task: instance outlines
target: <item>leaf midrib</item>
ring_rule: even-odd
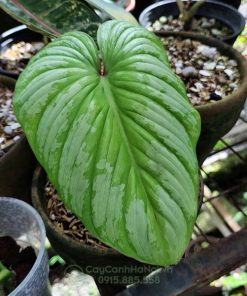
[[[143,182],[140,172],[140,168],[135,159],[133,150],[129,142],[125,128],[122,119],[120,115],[119,108],[117,105],[116,100],[113,93],[111,89],[111,86],[109,82],[107,77],[103,76],[101,78],[101,82],[104,90],[106,99],[114,115],[116,121],[120,130],[121,138],[122,138],[127,150],[131,160],[131,164],[134,168],[137,177],[145,194],[146,200],[149,203],[151,203],[148,197],[148,195],[144,185]],[[154,216],[156,220],[156,217],[155,213],[154,211]]]

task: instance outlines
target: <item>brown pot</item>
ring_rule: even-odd
[[[219,40],[197,34],[184,32],[158,32],[157,35],[161,37],[165,37],[172,36],[184,39],[190,38],[190,39],[199,41],[203,44],[214,47],[216,47],[219,52],[228,57],[237,61],[240,73],[241,81],[239,88],[230,95],[226,96],[222,100],[204,105],[195,107],[200,114],[202,123],[201,132],[197,147],[197,154],[200,165],[202,164],[209,154],[219,139],[229,132],[236,122],[244,105],[247,95],[247,62],[240,53],[225,43]]]

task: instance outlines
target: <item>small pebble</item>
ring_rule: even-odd
[[[228,61],[228,64],[232,66],[237,66],[238,65],[236,61],[232,59]]]
[[[225,68],[225,66],[223,65],[217,65],[216,68],[216,70],[224,70]]]
[[[235,72],[233,70],[229,69],[225,69],[224,72],[229,78],[231,80],[235,79],[234,78],[234,76]]]
[[[163,16],[159,18],[159,21],[163,24],[165,24],[167,21],[167,17],[165,16]]]
[[[198,52],[202,54],[204,56],[208,58],[212,59],[216,56],[217,52],[217,49],[213,47],[211,47],[204,45],[202,45],[198,47]]]
[[[200,70],[199,73],[200,74],[203,76],[209,77],[213,74],[212,73],[211,71],[204,70]]]
[[[54,214],[52,213],[50,213],[50,219],[53,221],[55,221],[56,218]]]
[[[209,63],[204,63],[203,69],[206,70],[214,70],[216,66],[216,62],[207,62]]]
[[[194,67],[190,66],[187,66],[189,67],[184,67],[186,68],[182,69],[182,74],[181,72],[182,76],[183,76],[187,78],[192,77],[196,77],[198,76],[198,72]]]
[[[3,131],[8,135],[11,135],[12,133],[12,128],[9,126],[5,126],[7,127],[4,127]]]
[[[212,36],[213,35],[217,37],[221,36],[222,35],[222,31],[221,31],[217,29],[211,29]]]
[[[18,122],[16,123],[11,123],[10,128],[11,126],[12,131],[13,130],[20,128],[20,124]]]
[[[183,43],[185,47],[190,48],[191,48],[192,44],[192,41],[189,39],[185,39]]]
[[[14,142],[16,142],[22,137],[19,136],[15,136],[13,139]]]
[[[195,86],[199,91],[203,89],[204,87],[202,83],[198,82],[197,82],[194,84]]]

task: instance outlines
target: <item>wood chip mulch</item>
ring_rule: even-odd
[[[47,206],[48,214],[52,223],[64,234],[68,235],[68,236],[73,238],[82,244],[84,244],[105,250],[109,249],[109,247],[92,236],[82,223],[72,212],[65,208],[64,203],[60,200],[56,190],[52,184],[48,181],[45,187],[45,194],[47,201]]]

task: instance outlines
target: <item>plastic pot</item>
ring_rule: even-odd
[[[22,245],[31,246],[36,250],[37,258],[31,270],[22,282],[14,291],[9,294],[9,296],[27,296],[47,295],[48,273],[48,257],[45,248],[45,243],[46,237],[45,228],[41,218],[34,208],[22,201],[12,198],[0,197],[0,236],[10,236]]]
[[[17,43],[21,41],[29,42],[38,41],[42,41],[43,37],[43,36],[38,33],[35,32],[30,30],[24,25],[20,25],[2,33],[0,36],[0,50],[1,52],[5,50],[11,46],[12,44]],[[18,78],[19,74],[13,71],[7,71],[1,68],[1,61],[0,59],[0,74],[9,76],[10,77],[16,79]]]
[[[135,8],[132,12],[133,15],[137,18],[139,18],[140,15],[143,10],[149,6],[157,2],[160,2],[157,0],[144,0],[146,1],[140,0],[136,0]]]
[[[244,28],[245,24],[245,19],[235,8],[224,3],[212,0],[208,0],[197,10],[196,16],[202,16],[210,18],[214,18],[218,20],[227,26],[231,29],[233,33],[231,35],[225,36],[222,40],[232,45],[235,41],[238,36]],[[176,0],[166,0],[154,4],[146,8],[141,14],[139,18],[139,21],[142,26],[147,27],[150,22],[152,23],[156,20],[163,16],[167,16],[172,15],[176,17],[179,15],[179,10],[176,3]],[[196,2],[195,0],[192,2]]]
[[[7,14],[4,10],[0,9],[0,17],[1,21],[0,26],[0,34],[1,34],[5,31],[16,26],[21,25],[21,23],[20,23],[9,15],[10,14]]]
[[[165,37],[172,36],[185,39],[189,38],[193,40],[197,40],[204,44],[212,47],[216,47],[219,52],[228,57],[237,61],[241,79],[239,88],[230,95],[226,96],[219,101],[195,107],[200,114],[202,123],[201,132],[197,147],[197,154],[200,165],[205,160],[219,139],[229,132],[236,122],[244,106],[247,96],[247,62],[240,53],[225,43],[219,40],[197,34],[182,32],[163,32],[163,33],[156,34],[161,37]]]
[[[224,3],[232,6],[238,9],[241,3],[241,0],[215,0],[218,2]]]

